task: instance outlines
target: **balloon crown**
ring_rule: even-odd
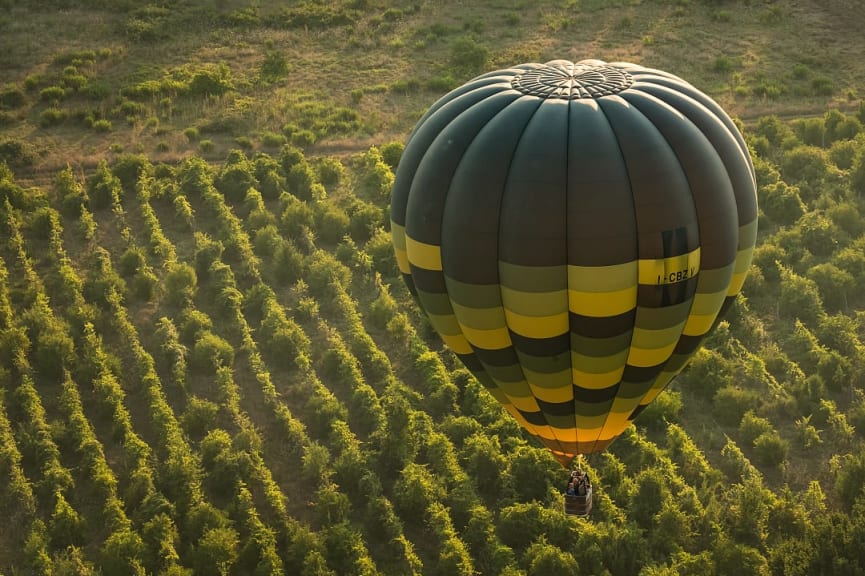
[[[543,98],[564,99],[593,99],[618,93],[630,87],[633,83],[633,77],[624,70],[599,60],[584,60],[576,63],[564,60],[555,60],[527,70],[511,79],[511,86],[522,93]]]

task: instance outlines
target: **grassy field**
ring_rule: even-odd
[[[289,139],[321,155],[353,153],[384,142],[403,140],[424,109],[449,89],[480,72],[517,63],[557,58],[625,60],[668,70],[694,83],[746,123],[768,113],[786,116],[818,114],[830,107],[856,107],[865,83],[865,38],[854,32],[865,17],[862,5],[853,1],[702,2],[649,0],[541,2],[384,2],[286,3],[227,1],[138,4],[69,2],[11,3],[0,20],[0,68],[3,72],[3,95],[0,99],[0,142],[23,144],[21,177],[39,178],[66,164],[92,168],[99,159],[120,152],[146,153],[158,161],[174,161],[195,152],[219,160],[229,148],[272,149]]]

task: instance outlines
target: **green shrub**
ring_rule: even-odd
[[[252,141],[249,137],[245,136],[239,136],[234,139],[235,144],[237,144],[241,149],[246,150],[251,150],[254,146]]]
[[[197,287],[197,276],[193,267],[185,263],[175,263],[170,268],[165,278],[166,297],[169,302],[178,305],[191,301],[194,297]]]
[[[18,108],[24,105],[26,98],[24,91],[14,85],[10,85],[0,90],[0,110],[5,109],[13,109]]]
[[[385,225],[385,216],[382,209],[372,204],[363,202],[354,206],[350,212],[350,216],[349,233],[354,241],[360,244],[367,242],[377,230]]]
[[[729,426],[738,426],[741,421],[744,414],[749,410],[755,409],[759,401],[759,397],[755,392],[737,387],[731,386],[727,386],[718,390],[713,399],[713,413],[720,423]]]
[[[32,164],[38,157],[37,149],[32,143],[16,140],[5,140],[0,142],[0,164],[5,163],[11,166],[24,166]]]
[[[315,173],[311,165],[304,160],[292,166],[288,171],[286,175],[286,185],[289,192],[301,200],[312,200],[312,186],[315,182]]]
[[[159,279],[150,267],[146,267],[141,269],[135,274],[131,280],[130,289],[131,293],[138,299],[144,302],[150,302],[156,293],[159,283]]]
[[[289,144],[282,147],[279,158],[279,163],[284,173],[287,175],[293,166],[306,160],[303,151],[303,150],[296,146]]]
[[[137,273],[146,262],[145,257],[141,249],[137,247],[129,247],[121,256],[118,263],[118,272],[124,277],[129,277]]]
[[[829,96],[833,94],[834,90],[831,79],[823,76],[819,76],[812,79],[811,86],[812,90],[815,95]]]
[[[97,132],[103,133],[111,131],[112,127],[112,123],[106,119],[101,119],[94,122],[93,121],[92,128]]]
[[[81,74],[70,74],[68,75],[64,75],[62,81],[63,86],[70,89],[75,92],[79,91],[87,87],[87,77]]]
[[[261,137],[262,145],[268,148],[275,148],[280,147],[286,144],[287,140],[285,135],[277,133],[268,131],[263,133]]]
[[[191,143],[199,141],[200,137],[199,130],[195,127],[187,127],[183,132],[184,136],[188,139],[186,140]]]
[[[432,92],[441,93],[447,92],[457,87],[459,83],[453,76],[450,71],[446,70],[439,75],[433,77],[427,80],[425,87]]]
[[[380,150],[373,145],[363,157],[363,164],[360,183],[360,191],[365,194],[371,197],[376,201],[389,198],[390,193],[394,182],[394,175],[390,167],[385,161]]]
[[[363,249],[372,257],[375,269],[386,277],[390,277],[398,271],[394,249],[391,239],[390,234],[381,228],[377,228]]]
[[[181,418],[181,422],[185,430],[190,437],[196,440],[200,440],[210,431],[217,427],[218,419],[219,406],[213,402],[196,396],[190,396],[187,406]]]
[[[283,241],[275,225],[266,225],[256,230],[254,234],[253,243],[255,253],[262,259],[269,259],[273,257]]]
[[[653,431],[659,431],[663,430],[667,423],[676,423],[683,408],[683,404],[681,393],[677,391],[668,390],[659,394],[636,419],[636,423]]]
[[[290,137],[291,143],[297,146],[304,147],[312,146],[317,140],[315,133],[310,130],[304,130],[306,129],[293,132]]]
[[[327,186],[336,186],[344,176],[345,172],[345,168],[338,158],[330,157],[323,157],[316,164],[319,179],[321,183]]]
[[[854,140],[840,140],[832,143],[828,153],[831,160],[840,170],[847,170],[851,168],[859,146]]]
[[[63,99],[66,94],[64,88],[57,86],[51,86],[45,88],[40,91],[40,100],[48,102],[57,101]]]
[[[214,66],[209,66],[195,72],[189,84],[189,94],[196,96],[212,96],[224,94],[233,89],[233,84],[229,67],[225,63],[220,63]]]
[[[37,88],[39,84],[41,84],[43,80],[42,76],[38,74],[31,74],[24,78],[24,87],[26,91],[31,92]]]
[[[203,373],[211,374],[215,374],[218,368],[223,366],[231,367],[234,360],[234,350],[231,344],[212,332],[204,331],[197,338],[190,354],[190,368]]]
[[[268,50],[259,69],[259,75],[264,82],[276,82],[286,77],[290,71],[290,67],[287,59],[284,53],[276,50]]]
[[[467,76],[473,76],[485,70],[488,64],[490,53],[488,48],[471,37],[466,36],[456,40],[451,46],[449,60],[450,67],[458,72]]]
[[[43,110],[40,114],[39,121],[40,126],[44,128],[57,126],[65,122],[68,115],[67,111],[54,107]]]
[[[799,194],[799,187],[791,186],[782,181],[778,182],[759,188],[759,198],[761,208],[769,218],[777,224],[786,225],[792,225],[804,215],[807,209]]]
[[[316,231],[319,238],[324,242],[330,244],[337,244],[346,234],[349,227],[350,220],[343,210],[336,206],[330,203],[321,203],[316,211]]]
[[[420,83],[416,78],[411,78],[406,80],[398,80],[391,84],[390,89],[393,92],[399,94],[407,94],[417,92],[420,88]]]
[[[385,163],[390,167],[392,171],[395,171],[397,167],[402,154],[404,150],[404,144],[401,142],[390,142],[381,146],[380,150],[381,156]]]
[[[765,418],[758,416],[751,410],[744,414],[739,425],[739,432],[742,438],[743,445],[753,444],[758,437],[766,433],[774,432],[771,422]]]
[[[789,447],[788,442],[781,438],[777,432],[773,430],[762,434],[754,440],[754,449],[756,458],[759,463],[768,466],[778,466],[786,460]]]

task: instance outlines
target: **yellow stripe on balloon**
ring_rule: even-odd
[[[508,327],[514,332],[525,337],[538,339],[551,338],[559,336],[569,331],[569,319],[567,311],[549,316],[527,316],[516,313],[505,307],[505,314]]]
[[[450,335],[440,334],[441,337],[445,344],[456,354],[473,354],[473,349],[463,334],[455,335]]]
[[[624,422],[620,422],[617,420],[614,426],[607,427],[596,440],[598,442],[609,442],[621,435],[630,424],[627,418]]]
[[[507,327],[504,327],[488,330],[472,328],[464,324],[460,324],[463,333],[468,341],[474,346],[488,350],[498,350],[510,347],[512,343]]]
[[[531,381],[529,377],[529,385],[536,399],[544,402],[553,403],[558,403],[571,402],[574,400],[573,387],[571,384],[555,388],[547,388],[535,385]]]
[[[525,412],[538,412],[540,409],[535,398],[531,395],[523,396],[519,396],[506,393],[505,393],[514,407]]]
[[[583,388],[595,390],[607,388],[616,384],[621,380],[624,370],[624,360],[622,367],[608,372],[595,374],[572,368],[572,377],[574,384]]]
[[[700,264],[700,246],[686,254],[659,259],[642,259],[638,260],[639,274],[639,283],[645,285],[660,285],[671,284],[687,280],[695,276],[699,272]]]
[[[395,253],[399,270],[405,274],[411,274],[410,264],[406,250],[396,248]]]
[[[406,246],[408,259],[412,265],[428,270],[442,270],[441,250],[440,246],[421,242],[414,239],[406,234]]]
[[[706,315],[691,314],[689,316],[682,333],[687,336],[701,336],[707,333],[712,327],[717,316],[717,313]]]
[[[584,316],[595,317],[608,317],[623,314],[635,308],[637,303],[637,284],[620,290],[608,292],[588,292],[573,290],[568,290],[570,312]]]
[[[614,400],[603,428],[597,439],[599,441],[609,440],[621,434],[630,423],[629,416],[639,404],[639,399],[625,398],[617,397]]]
[[[632,366],[639,367],[650,367],[659,365],[666,361],[672,354],[678,342],[674,341],[675,342],[659,348],[643,348],[632,346],[629,353],[627,363]]]
[[[751,247],[740,251],[737,254],[735,264],[735,271],[726,296],[736,296],[741,290],[748,272],[753,255],[754,247]]]

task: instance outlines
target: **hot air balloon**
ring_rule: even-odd
[[[683,368],[742,287],[756,241],[757,207],[754,171],[745,142],[730,118],[716,102],[682,79],[662,71],[622,62],[556,60],[520,65],[480,75],[436,101],[413,129],[397,168],[391,203],[392,241],[404,280],[442,339],[504,408],[567,468],[576,455],[603,451]]]

